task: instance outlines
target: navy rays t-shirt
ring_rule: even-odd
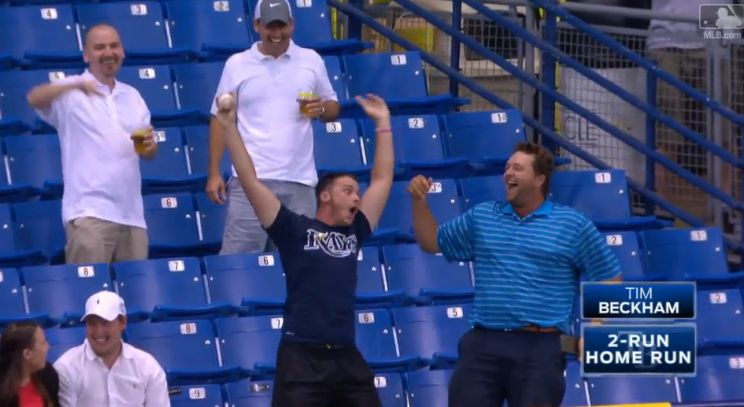
[[[355,341],[355,296],[357,281],[357,256],[362,244],[372,233],[369,221],[361,211],[357,212],[351,225],[342,227],[329,226],[318,220],[294,213],[282,205],[273,224],[266,231],[278,248],[286,276],[287,294],[282,332],[284,340],[303,342],[325,345],[353,345]]]

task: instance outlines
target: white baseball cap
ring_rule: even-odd
[[[124,301],[119,295],[111,291],[101,291],[88,298],[85,307],[85,314],[81,320],[82,322],[90,315],[96,315],[108,321],[113,321],[119,316],[126,316],[126,309]]]

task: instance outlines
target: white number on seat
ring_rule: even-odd
[[[95,272],[93,267],[91,266],[81,266],[77,268],[78,277],[85,278],[90,278],[95,276]]]
[[[329,133],[341,133],[342,131],[342,124],[339,122],[328,122],[330,123],[326,123],[326,131]]]
[[[281,317],[274,317],[276,318],[271,318],[271,325],[272,329],[281,329],[283,325],[283,318]]]
[[[506,123],[507,121],[507,114],[504,112],[496,112],[492,113],[491,118],[492,123],[500,124],[502,123]]]
[[[41,11],[41,15],[42,19],[49,20],[56,20],[58,17],[58,13],[56,8],[42,8]]]
[[[710,293],[709,297],[710,299],[710,303],[713,304],[723,304],[727,303],[727,296],[725,292],[717,292],[713,293]]]
[[[213,6],[214,4],[214,10],[220,12],[226,12],[230,10],[230,6],[228,1],[214,1]]]
[[[369,324],[374,323],[374,314],[372,313],[359,313],[359,323],[364,324]]]
[[[391,56],[391,64],[396,66],[401,65],[406,65],[407,63],[407,59],[405,54],[397,54]]]
[[[433,182],[430,187],[429,192],[430,193],[441,193],[442,191],[442,186],[441,182]]]
[[[462,318],[464,313],[461,307],[450,307],[448,308],[447,309],[447,314],[448,318]]]
[[[130,8],[132,16],[133,15],[140,16],[147,15],[148,13],[147,9],[147,5],[143,4],[132,4]]]
[[[619,246],[623,245],[623,242],[622,235],[608,235],[606,238],[607,244],[610,246]]]
[[[690,230],[690,235],[691,241],[707,241],[707,231],[705,230],[692,230],[691,232]]]
[[[176,197],[165,197],[161,199],[161,207],[167,209],[174,209],[178,207],[178,202]]]
[[[189,398],[192,399],[198,400],[199,399],[204,399],[206,396],[205,388],[201,387],[197,387],[199,388],[193,388],[189,389]]]
[[[171,260],[169,261],[168,262],[168,267],[170,272],[181,272],[185,271],[185,265],[183,261],[184,260]]]
[[[425,123],[423,118],[409,118],[408,120],[408,124],[409,128],[413,129],[417,129],[424,128]]]
[[[600,173],[595,173],[595,182],[600,184],[604,184],[612,182],[611,181],[611,174],[608,172],[598,172]]]
[[[274,256],[272,255],[262,255],[258,257],[258,264],[263,267],[274,266]]]
[[[180,324],[180,331],[182,335],[188,335],[197,333],[197,329],[195,323],[184,323]]]
[[[374,380],[376,389],[377,388],[383,388],[387,387],[387,384],[386,377],[382,376],[376,376]]]

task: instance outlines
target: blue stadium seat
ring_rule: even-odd
[[[424,365],[422,359],[416,355],[405,355],[401,357],[397,356],[394,334],[390,315],[387,310],[357,310],[356,315],[356,343],[359,350],[372,369],[379,372],[404,371],[414,370]]]
[[[295,24],[292,39],[299,46],[313,49],[322,55],[333,55],[354,54],[373,47],[372,43],[351,39],[338,40],[333,38],[330,18],[331,12],[329,7],[326,3],[303,0],[301,1],[288,1],[291,6]],[[254,18],[257,0],[250,0],[246,2],[249,8],[248,13]]]
[[[461,338],[471,327],[468,317],[471,312],[471,305],[463,304],[459,305],[397,308],[393,310],[393,318],[396,329],[399,349],[401,356],[418,356],[433,369],[452,368],[458,357],[458,344]]]
[[[228,402],[231,407],[271,407],[271,403],[273,390],[273,381],[255,381],[247,379],[233,383],[228,383],[225,387]]]
[[[204,262],[212,301],[225,301],[235,306],[239,306],[242,314],[282,314],[286,295],[286,282],[279,253],[265,253],[263,254],[242,254],[204,257]]]
[[[381,53],[352,55],[344,57],[344,64],[347,75],[347,83],[350,97],[372,93],[385,98],[391,111],[395,115],[448,114],[453,108],[470,103],[468,99],[456,98],[449,94],[433,96],[429,96],[423,67],[420,54],[416,52],[405,52],[403,53]]]
[[[148,195],[143,197],[143,201],[146,224],[147,222],[151,258],[176,257],[183,255],[197,256],[203,253],[204,246],[200,239],[195,210],[192,195],[181,193],[169,195]]]
[[[640,248],[637,233],[630,231],[624,232],[613,232],[604,234],[607,244],[619,261],[622,269],[622,277],[624,281],[658,281],[664,279],[661,276],[648,273],[644,270],[643,263],[643,252]]]
[[[140,160],[143,190],[147,194],[158,194],[203,191],[206,183],[206,174],[189,174],[186,153],[182,134],[180,128],[156,128],[154,134],[158,143],[158,153],[152,160]]]
[[[701,229],[670,229],[647,231],[640,233],[641,244],[645,251],[645,269],[650,275],[663,274],[668,281],[697,281],[698,287],[709,284],[718,285],[722,284],[737,285],[737,281],[744,279],[744,272],[729,272],[728,267],[722,232],[717,228],[703,228]]]
[[[587,406],[591,404],[587,400],[585,383],[581,375],[581,369],[579,364],[575,362],[569,362],[564,373],[566,384],[566,388],[561,406],[562,407],[572,407]]]
[[[632,216],[630,206],[630,195],[624,170],[604,170],[600,171],[560,171],[555,173],[551,181],[550,192],[550,199],[558,203],[569,206],[582,212],[601,230],[612,231],[653,229],[662,227],[654,216]]]
[[[7,155],[8,167],[12,178],[18,183],[31,185],[37,194],[47,198],[61,198],[63,186],[60,141],[56,134],[49,135],[17,136],[9,136],[3,138]]]
[[[179,110],[174,91],[172,74],[169,66],[123,66],[117,76],[118,80],[131,86],[139,91],[151,113],[151,120],[156,127],[166,127],[186,123],[191,119],[195,119],[198,113],[195,109]]]
[[[419,370],[419,371],[407,373],[407,384],[410,402],[410,407],[447,407],[448,389],[450,379],[452,374],[452,370]]]
[[[47,324],[77,325],[84,314],[85,302],[91,295],[104,290],[114,291],[108,264],[92,264],[90,265],[66,265],[25,267],[21,271],[27,292],[28,308],[31,314],[47,314]]]
[[[45,2],[43,6],[7,7],[0,8],[0,38],[4,38],[0,43],[0,70],[16,67],[35,69],[53,67],[57,68],[64,67],[82,66],[83,62],[77,35],[72,6],[68,4],[48,5],[52,2]]]
[[[188,155],[192,174],[208,174],[209,170],[209,126],[192,126],[184,129]],[[226,180],[232,176],[232,168],[231,159],[229,153],[224,151],[220,164],[220,172]]]
[[[466,157],[469,161],[473,171],[481,173],[503,173],[504,166],[513,153],[516,144],[526,140],[522,118],[522,113],[518,110],[506,110],[491,112],[468,112],[448,114],[443,117],[445,139],[450,157]]]
[[[332,86],[337,95],[339,101],[344,103],[348,98],[348,92],[346,82],[346,78],[341,67],[341,60],[335,56],[325,56],[323,59]]]
[[[325,123],[318,121],[313,121],[314,145],[314,154],[316,166],[320,173],[346,172],[361,176],[367,175],[371,168],[365,165],[362,158],[361,143],[356,122],[350,119],[342,119],[334,122]]]
[[[399,237],[403,240],[413,241],[411,198],[407,191],[408,181],[399,181],[393,183],[389,200],[379,223],[379,229],[393,229],[398,230]],[[460,215],[461,211],[456,185],[452,180],[435,180],[427,197],[431,212],[440,224],[451,220]]]
[[[242,366],[242,375],[258,377],[274,374],[276,367],[276,356],[281,336],[281,329],[283,325],[283,318],[279,316],[251,316],[253,317],[225,318],[216,320],[217,333],[221,342],[221,356],[224,364]]]
[[[379,395],[383,407],[407,407],[407,402],[406,395],[404,391],[402,378],[399,373],[389,373],[385,374],[377,374],[374,378],[374,383]]]
[[[425,253],[415,244],[388,246],[383,248],[383,255],[389,291],[404,291],[410,301],[419,305],[446,304],[472,302],[473,298],[473,286],[471,280],[469,264],[465,262],[449,262],[442,256]]]
[[[129,343],[138,348],[153,355],[166,372],[169,384],[196,384],[213,381],[218,382],[226,382],[235,378],[239,368],[234,366],[220,366],[216,342],[216,335],[209,320],[195,320],[193,321],[175,321],[134,324],[128,324],[126,331],[126,336]]]
[[[9,203],[23,201],[28,199],[34,195],[34,188],[29,184],[21,182],[14,182],[9,175],[7,167],[3,161],[0,165],[0,204],[5,203]],[[4,147],[0,139],[0,155],[3,155]]]
[[[670,377],[630,377],[616,376],[612,377],[592,378],[588,379],[588,385],[590,397],[592,405],[625,405],[655,403],[676,403],[677,401],[674,379]]]
[[[246,24],[247,14],[241,1],[235,0],[223,0],[216,2],[207,0],[164,2],[168,20],[173,47],[189,49],[191,57],[198,60],[225,60],[230,56],[250,48],[254,40],[252,36],[253,30],[249,30]]]
[[[719,354],[733,348],[744,348],[744,315],[742,315],[742,308],[744,304],[741,291],[737,289],[727,289],[723,290],[697,291],[697,328],[698,355]]]
[[[67,76],[79,74],[81,72],[70,70],[36,70],[32,71],[16,71],[0,72],[0,110],[2,114],[0,121],[0,134],[21,134],[28,131],[48,133],[56,132],[54,128],[39,118],[35,111],[26,101],[26,95],[34,86],[54,81]]]
[[[171,407],[220,407],[225,405],[222,392],[222,388],[216,384],[198,384],[200,385],[177,386],[169,386],[170,400]]]
[[[199,193],[195,195],[196,208],[199,213],[202,236],[202,241],[210,248],[207,250],[218,252],[222,243],[226,214],[226,205],[217,204],[212,202],[205,193]]]
[[[34,249],[33,242],[24,241],[19,230],[19,225],[12,220],[11,206],[7,204],[0,204],[0,267],[5,267],[9,268],[40,264],[44,262],[45,258],[39,249]]]
[[[701,356],[697,358],[696,376],[688,378],[679,378],[680,402],[685,404],[714,405],[723,401],[739,402],[744,399],[744,387],[742,383],[744,379],[744,358],[736,351],[733,355],[725,356]]]
[[[464,209],[466,211],[470,209],[474,206],[480,203],[492,201],[506,201],[506,188],[502,176],[487,176],[483,177],[473,177],[461,179],[460,182],[462,192]]]
[[[53,201],[32,201],[13,204],[11,209],[15,214],[17,225],[15,236],[17,244],[23,249],[38,251],[50,262],[54,264],[61,263],[64,258],[64,250],[66,243],[66,235],[61,215],[61,201],[55,200]]]
[[[0,270],[0,327],[14,321],[25,319],[26,315],[23,293],[20,277],[17,270],[12,268],[4,268]]]
[[[177,86],[177,90],[181,109],[196,109],[199,113],[200,118],[205,122],[209,121],[211,114],[210,112],[214,96],[218,86],[222,73],[224,62],[209,62],[207,63],[198,63],[180,64],[173,66],[174,76]]]
[[[113,265],[119,293],[126,303],[129,319],[136,321],[150,318],[155,321],[171,319],[212,318],[228,313],[230,309],[229,304],[208,303],[201,272],[199,259],[195,258],[165,259],[122,262]]]
[[[135,65],[172,63],[180,61],[185,61],[189,54],[188,49],[184,48],[173,48],[169,47],[162,7],[160,3],[152,1],[144,1],[140,2],[128,2],[83,4],[76,6],[82,39],[90,28],[98,24],[108,24],[117,28],[122,42],[125,46],[126,56],[123,63]]]
[[[47,342],[50,346],[47,355],[47,360],[53,363],[63,354],[68,350],[82,344],[86,338],[86,327],[68,327],[66,328],[50,328],[45,330],[45,335]]]
[[[433,115],[424,115],[420,116],[397,116],[391,117],[391,127],[394,134],[394,141],[395,159],[398,170],[396,176],[407,180],[419,174],[435,178],[459,178],[465,175],[468,166],[467,159],[462,157],[456,158],[445,158],[444,149],[437,117]],[[374,149],[376,135],[374,122],[366,118],[363,122],[364,143],[368,165],[374,163]]]
[[[374,308],[398,304],[403,296],[404,292],[386,292],[383,282],[383,267],[380,261],[379,253],[377,247],[364,247],[359,252],[357,256],[358,261],[357,272],[358,277],[356,295],[356,302],[359,307],[370,308]]]

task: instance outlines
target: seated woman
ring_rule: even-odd
[[[46,359],[49,346],[45,338],[44,332],[36,322],[18,322],[9,325],[4,329],[0,337],[0,406],[7,407],[59,407],[59,378],[55,369]]]

